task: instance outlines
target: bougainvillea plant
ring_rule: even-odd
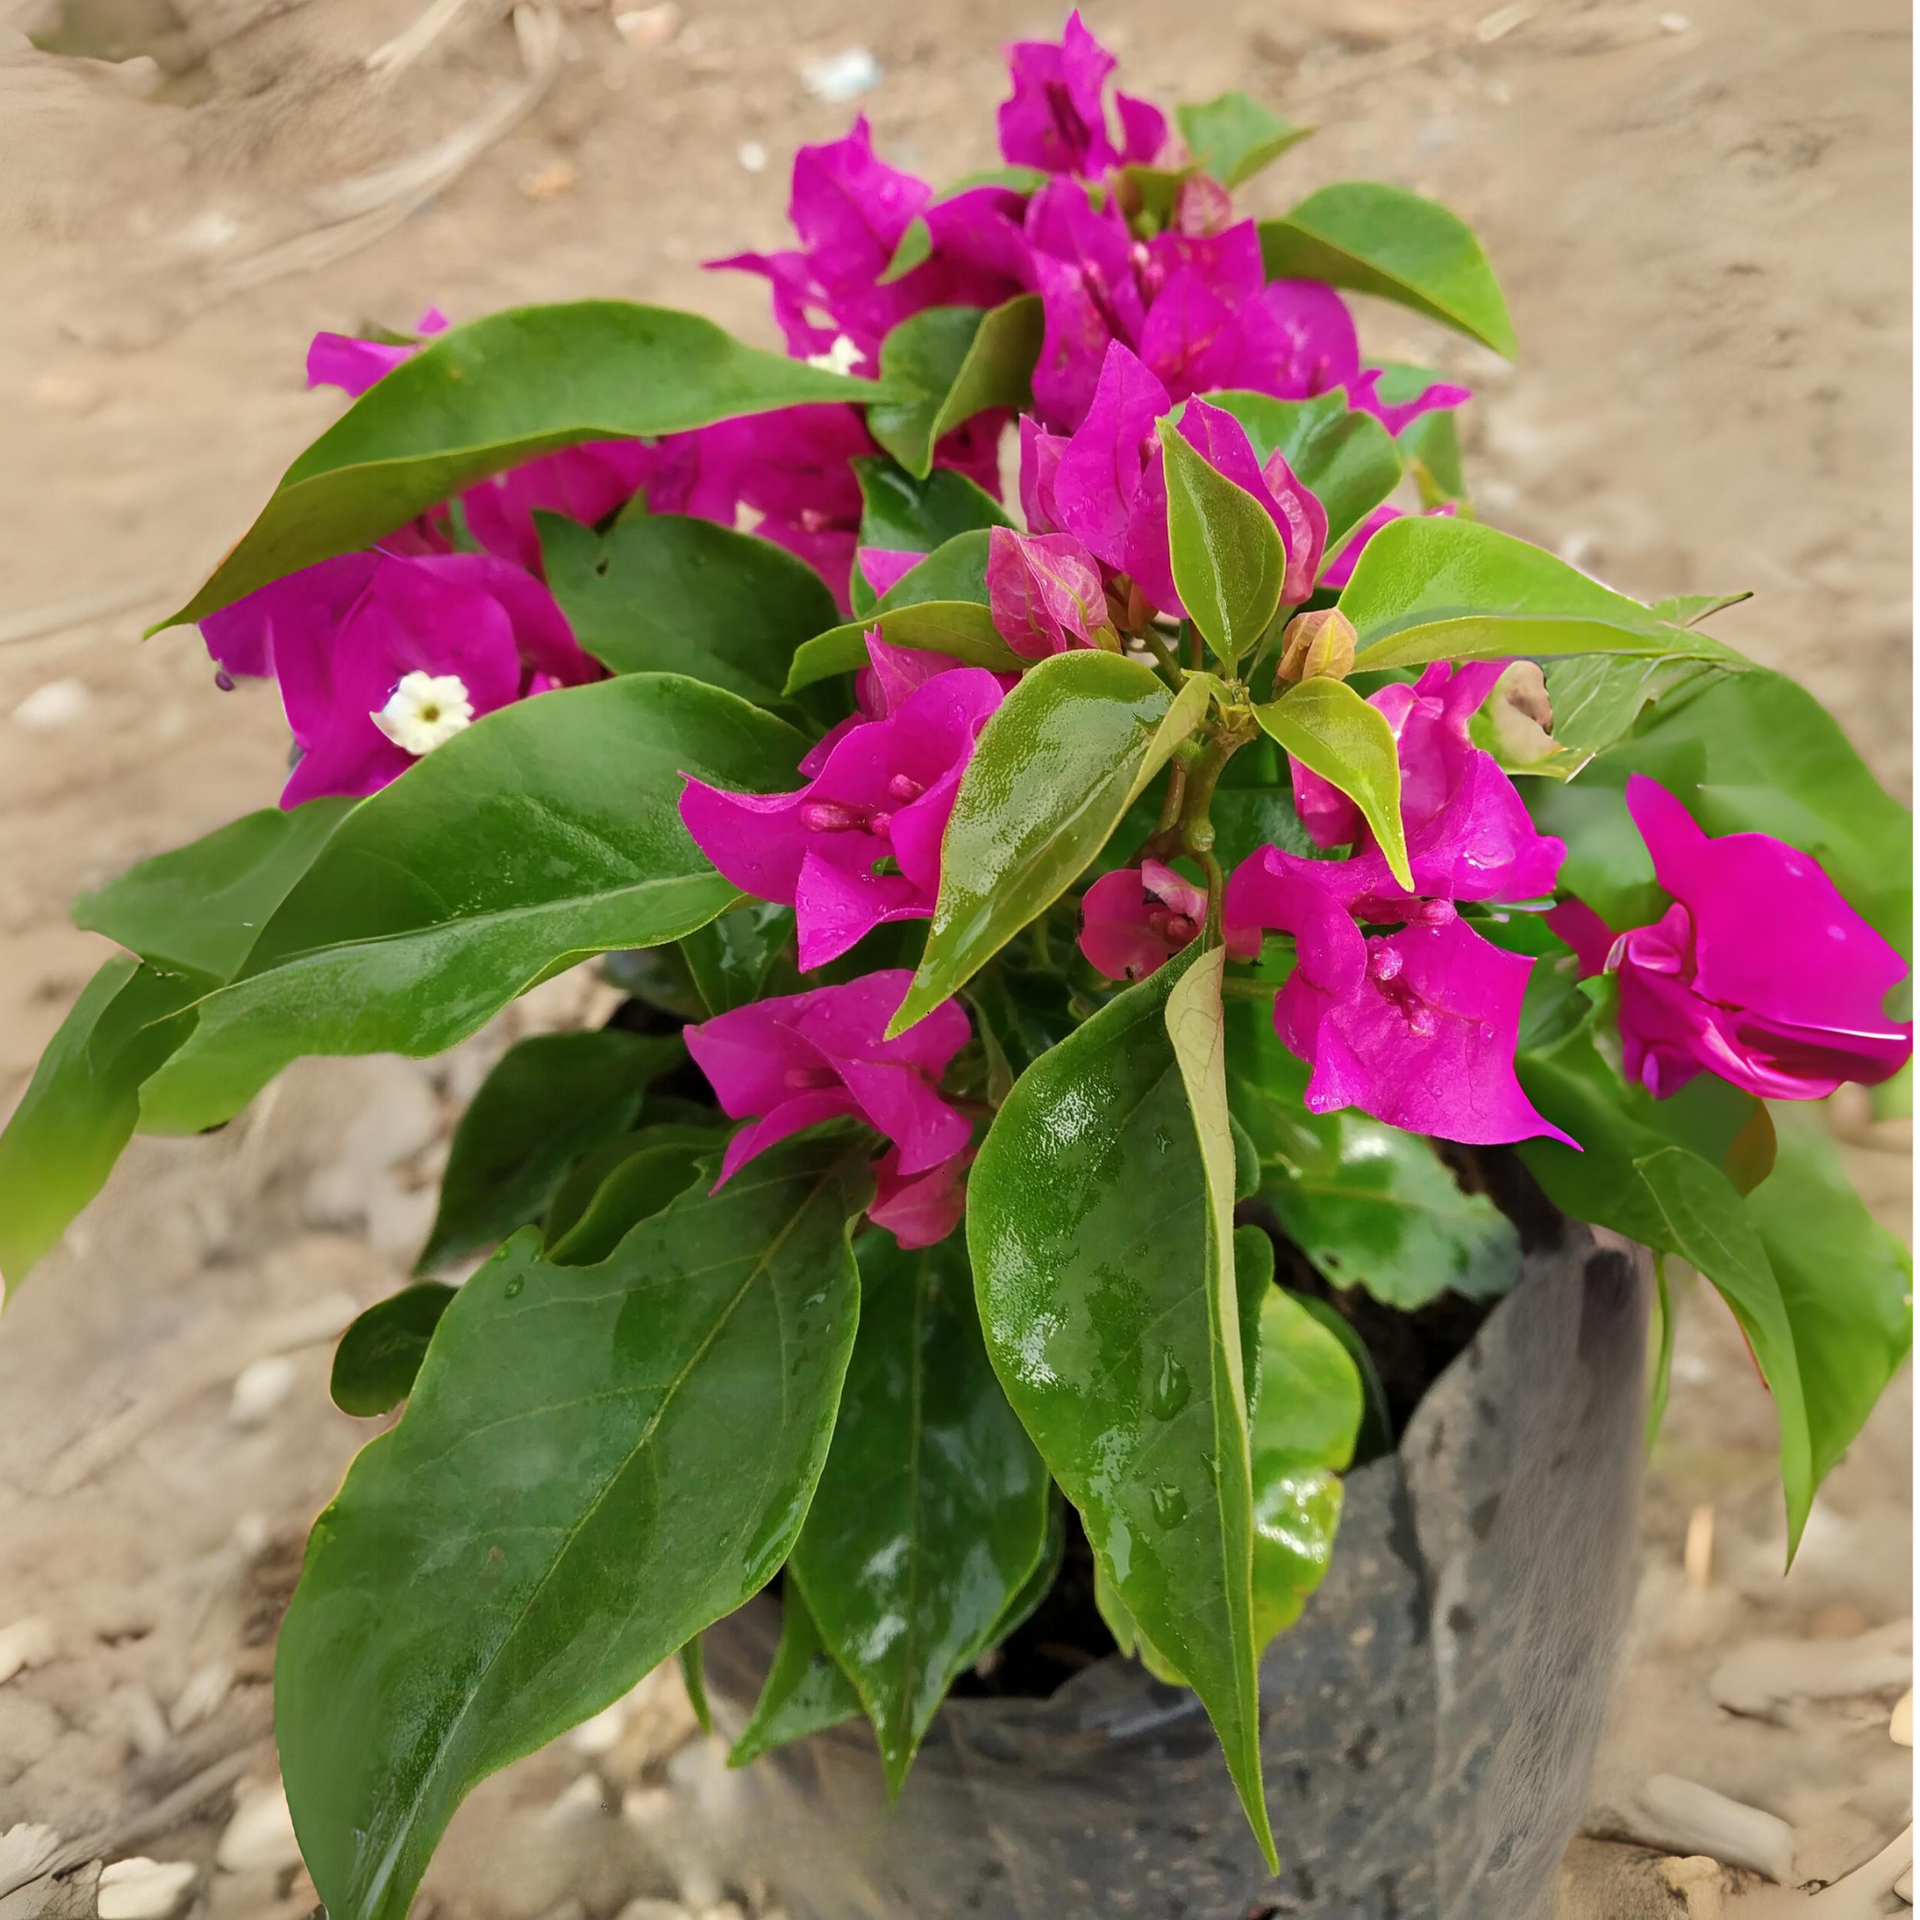
[[[942,1698],[1048,1591],[1072,1503],[1116,1642],[1205,1703],[1263,1851],[1274,1857],[1259,1764],[1258,1659],[1319,1581],[1374,1387],[1345,1318],[1274,1283],[1274,1240],[1235,1212],[1262,1208],[1326,1281],[1411,1312],[1443,1291],[1488,1300],[1517,1277],[1517,1231],[1463,1172],[1476,1149],[1513,1151],[1553,1204],[1699,1272],[1732,1306],[1777,1411],[1790,1548],[1815,1492],[1907,1349],[1906,1267],[1796,1103],[1894,1075],[1908,1058],[1909,826],[1809,695],[1700,630],[1735,595],[1637,603],[1475,517],[1460,473],[1459,384],[1361,352],[1348,295],[1393,302],[1510,355],[1509,316],[1477,242],[1447,210],[1389,185],[1325,186],[1276,220],[1237,217],[1231,192],[1304,134],[1238,93],[1164,116],[1108,85],[1113,62],[1074,15],[1059,42],[1015,46],[997,168],[936,191],[876,155],[866,125],[795,160],[792,249],[713,263],[767,277],[787,355],[746,347],[694,315],[600,300],[312,345],[308,376],[354,395],[188,606],[222,677],[276,680],[296,751],[281,801],[84,897],[76,918],[120,943],[57,1035],[0,1145],[0,1259],[15,1282],[101,1185],[130,1133],[218,1127],[297,1055],[448,1049],[538,981],[597,956],[634,997],[606,1029],[529,1039],[505,1054],[458,1127],[421,1275],[346,1333],[333,1387],[348,1412],[388,1417],[315,1527],[277,1659],[278,1740],[304,1857],[335,1920],[400,1920],[451,1812],[475,1782],[621,1695],[781,1575],[783,1645],[736,1758],[864,1712],[896,1789]]]

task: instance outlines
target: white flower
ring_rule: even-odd
[[[443,743],[471,723],[475,715],[463,680],[455,675],[433,675],[415,669],[401,679],[384,706],[369,716],[390,741],[417,758]]]
[[[847,334],[837,335],[830,348],[824,352],[808,356],[806,363],[811,366],[846,376],[866,362],[867,356]]]

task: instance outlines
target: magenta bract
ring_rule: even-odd
[[[1121,868],[1090,884],[1082,899],[1079,944],[1089,963],[1111,979],[1132,981],[1144,978],[1193,941],[1205,923],[1208,909],[1207,893],[1161,861],[1149,857],[1138,867]]]
[[[1074,648],[1098,645],[1096,634],[1111,627],[1100,569],[1078,540],[1068,533],[1023,535],[999,526],[991,530],[986,575],[992,623],[1016,654],[1032,661]]]
[[[1151,163],[1167,144],[1165,117],[1149,103],[1120,93],[1115,97],[1122,136],[1117,144],[1108,137],[1105,86],[1117,63],[1086,28],[1077,9],[1070,13],[1060,42],[1022,41],[1007,48],[1013,95],[998,108],[1000,150],[1007,162],[1062,173],[1098,175],[1114,164]]]
[[[1619,1016],[1626,1072],[1664,1098],[1705,1070],[1765,1099],[1822,1099],[1845,1081],[1878,1082],[1896,1073],[1911,1055],[1911,1025],[1886,1016],[1885,997],[1908,971],[1897,952],[1850,907],[1815,859],[1764,833],[1707,836],[1675,795],[1638,772],[1627,781],[1627,805],[1654,861],[1656,877],[1675,902],[1658,921],[1615,937],[1584,903],[1567,902],[1548,921],[1575,950],[1584,973],[1614,971],[1620,986]]]

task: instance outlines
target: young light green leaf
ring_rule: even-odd
[[[1174,582],[1189,616],[1228,671],[1259,642],[1278,608],[1287,562],[1286,549],[1271,518],[1252,495],[1210,465],[1167,418],[1156,423],[1165,461],[1171,559]]]
[[[890,1031],[904,1031],[963,986],[1013,935],[1051,904],[1095,858],[1137,795],[1204,715],[1210,691],[1198,675],[1174,698],[1149,668],[1118,655],[1078,649],[1049,658],[1030,669],[989,721],[966,768],[944,838],[941,885],[923,957]]]
[[[1301,680],[1279,699],[1254,708],[1259,724],[1289,755],[1347,795],[1359,807],[1400,886],[1414,890],[1400,809],[1401,777],[1397,741],[1385,717],[1343,681],[1323,676]]]
[[[1583,1152],[1539,1138],[1521,1144],[1521,1156],[1552,1202],[1574,1217],[1613,1229],[1657,1251],[1675,1254],[1701,1272],[1720,1292],[1742,1327],[1773,1396],[1779,1428],[1790,1559],[1803,1530],[1815,1487],[1809,1416],[1792,1319],[1762,1240],[1740,1195],[1719,1167],[1677,1143],[1643,1115],[1649,1101],[1623,1085],[1594,1045],[1591,1024],[1584,1024],[1552,1045],[1516,1056],[1522,1087],[1540,1112],[1579,1142]]]
[[[616,1028],[534,1035],[509,1049],[482,1082],[455,1129],[433,1226],[415,1265],[419,1274],[488,1251],[514,1231],[541,1218],[576,1158],[627,1130],[637,1117],[648,1083],[684,1056],[678,1035],[644,1036]]]
[[[458,1290],[443,1283],[423,1282],[406,1287],[365,1310],[346,1328],[336,1349],[330,1377],[330,1396],[340,1410],[354,1417],[375,1418],[392,1410],[409,1396],[434,1331]]]
[[[1351,1462],[1364,1412],[1362,1381],[1343,1343],[1284,1290],[1269,1285],[1262,1301],[1259,1320],[1259,1376],[1251,1423],[1253,1510],[1253,1615],[1256,1647],[1262,1647],[1297,1619],[1328,1568],[1342,1504],[1341,1473]]]
[[[1698,625],[1715,614],[1753,598],[1753,590],[1741,590],[1727,594],[1685,595],[1671,597],[1651,604],[1650,610],[1659,617],[1687,627]]]
[[[890,1791],[897,1796],[919,1743],[954,1678],[980,1658],[1040,1559],[1048,1536],[1053,1489],[1045,1467],[1000,1388],[982,1342],[964,1241],[957,1235],[919,1251],[903,1252],[888,1233],[872,1232],[859,1242],[860,1322],[828,1461],[789,1565],[829,1651],[856,1687],[876,1732]]]
[[[271,808],[249,814],[187,846],[146,859],[100,889],[78,896],[71,913],[76,926],[101,933],[161,968],[186,969],[225,982],[239,969],[261,928],[357,803],[345,797],[317,799],[290,810]]]
[[[547,579],[581,646],[617,673],[672,671],[725,689],[766,707],[786,705],[785,679],[795,648],[837,620],[833,597],[816,571],[769,541],[700,519],[664,514],[622,520],[603,536],[561,515],[537,515]]]
[[[44,1051],[19,1105],[0,1136],[0,1281],[8,1292],[57,1241],[70,1222],[99,1192],[136,1126],[140,1086],[192,1030],[194,1002],[217,983],[206,975],[163,970],[126,956],[115,956],[96,973]]]
[[[1844,1454],[1912,1346],[1912,1260],[1901,1240],[1871,1217],[1849,1179],[1820,1111],[1783,1107],[1775,1112],[1779,1151],[1772,1173],[1747,1196],[1747,1210],[1765,1248],[1791,1322],[1810,1429],[1813,1479],[1817,1485]]]
[[[858,1691],[827,1650],[797,1582],[790,1579],[783,1583],[781,1632],[775,1655],[754,1712],[728,1756],[729,1767],[742,1768],[771,1750],[859,1717],[864,1711]]]
[[[678,1650],[676,1660],[690,1707],[702,1732],[711,1737],[714,1731],[712,1716],[705,1683],[702,1639],[697,1635]]]
[[[506,310],[444,332],[377,382],[289,467],[261,515],[190,601],[158,626],[197,621],[272,580],[332,556],[362,548],[483,478],[568,445],[607,438],[664,435],[727,419],[815,401],[871,402],[883,386],[814,368],[789,357],[744,345],[701,316],[608,299]]]
[[[1645,607],[1598,584],[1551,554],[1483,524],[1456,517],[1405,516],[1380,529],[1362,551],[1338,604],[1357,629],[1360,645],[1355,671],[1365,672],[1449,660],[1585,653],[1607,653],[1708,660],[1738,670],[1750,665],[1743,656],[1708,636],[1659,619]]]
[[[1352,528],[1391,494],[1402,473],[1401,454],[1379,420],[1346,406],[1344,393],[1334,392],[1299,401],[1282,401],[1260,393],[1235,390],[1208,394],[1207,401],[1232,414],[1246,431],[1256,459],[1263,465],[1278,451],[1296,478],[1317,496],[1328,516],[1326,552],[1333,555]]]
[[[1008,1397],[1085,1524],[1103,1572],[1146,1638],[1199,1695],[1218,1731],[1248,1816],[1270,1862],[1274,1859],[1261,1784],[1252,1595],[1253,1532],[1250,1445],[1231,1233],[1232,1152],[1225,1109],[1219,990],[1222,954],[1189,952],[1120,994],[1022,1076],[989,1132],[970,1181],[967,1230],[987,1346]]]
[[[1173,114],[1191,156],[1201,169],[1230,190],[1244,183],[1316,129],[1308,125],[1293,125],[1244,93],[1230,90],[1209,102],[1177,105]]]
[[[202,1001],[192,1038],[142,1090],[141,1125],[156,1131],[193,1131],[230,1119],[288,1062],[301,1054],[395,1051],[419,1057],[454,1045],[511,999],[562,966],[609,949],[645,947],[693,931],[738,898],[688,837],[676,811],[684,772],[754,792],[791,786],[802,737],[736,696],[680,676],[644,674],[553,692],[486,715],[355,810],[263,929],[238,979]]]
[[[864,616],[820,634],[797,649],[786,681],[789,694],[826,677],[867,667],[866,634],[877,626],[888,643],[944,653],[964,664],[985,666],[995,671],[1017,671],[1026,664],[1000,637],[992,624],[985,578],[990,534],[985,528],[952,536],[900,579]]]
[[[404,1920],[433,1847],[458,1803],[479,1780],[610,1704],[646,1672],[766,1584],[791,1547],[824,1462],[858,1309],[848,1225],[871,1193],[862,1155],[838,1137],[777,1146],[715,1197],[693,1192],[636,1229],[604,1264],[561,1268],[539,1259],[534,1234],[517,1237],[461,1288],[437,1328],[400,1424],[362,1451],[310,1539],[304,1572],[279,1634],[275,1679],[279,1756],[302,1856],[330,1913],[359,1920]]]
[[[1040,297],[1025,293],[990,310],[959,307],[930,307],[895,326],[881,347],[881,383],[889,396],[868,406],[868,424],[874,438],[911,473],[923,478],[931,471],[933,449],[942,437],[984,410],[1024,408],[1031,398],[1030,383],[1044,328]]]
[[[1518,350],[1503,295],[1473,231],[1448,209],[1398,187],[1368,182],[1348,182],[1321,188],[1294,207],[1285,217],[1259,224],[1267,277],[1310,279],[1394,301],[1471,336],[1511,360]]]

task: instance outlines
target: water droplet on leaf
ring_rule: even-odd
[[[511,1299],[518,1297],[524,1291],[525,1281],[524,1276],[517,1275],[508,1280],[504,1288],[504,1297]]]
[[[1150,1411],[1160,1420],[1170,1419],[1184,1407],[1190,1397],[1191,1385],[1187,1371],[1169,1348],[1163,1354],[1160,1369],[1149,1400]]]
[[[1162,1484],[1151,1493],[1151,1505],[1154,1516],[1162,1527],[1170,1529],[1178,1525],[1187,1516],[1188,1506],[1186,1498],[1179,1488],[1170,1484]]]

